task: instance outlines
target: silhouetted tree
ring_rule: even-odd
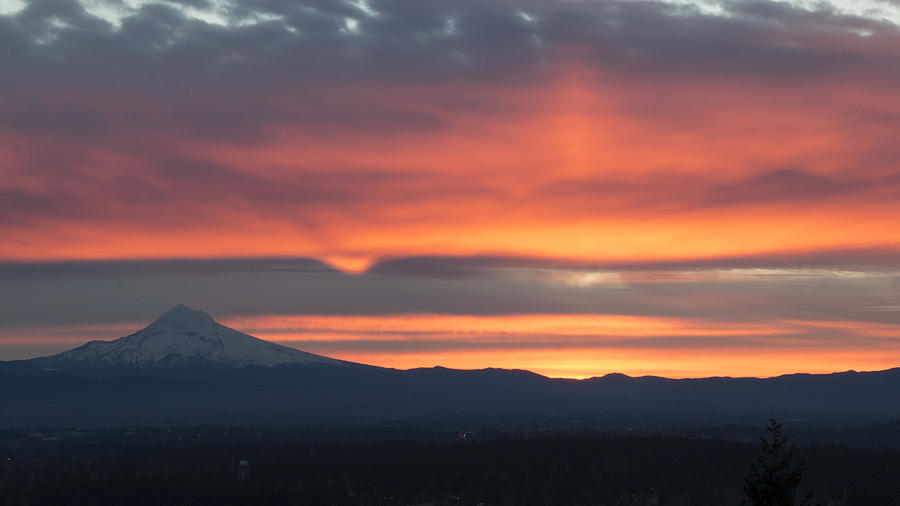
[[[776,418],[770,418],[764,434],[760,439],[760,454],[756,462],[751,465],[749,474],[745,480],[744,490],[747,496],[746,504],[753,506],[785,506],[810,505],[810,496],[797,499],[797,488],[800,483],[805,467],[802,462],[795,462],[787,441],[783,434],[783,426]]]

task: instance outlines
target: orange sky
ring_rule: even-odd
[[[174,138],[165,131],[126,141],[227,171],[227,181],[182,179],[169,171],[156,172],[155,161],[120,147],[115,139],[86,150],[63,179],[48,179],[30,170],[9,170],[7,184],[40,195],[63,197],[75,214],[32,215],[4,225],[6,241],[0,255],[5,260],[295,256],[317,257],[345,271],[360,272],[380,259],[422,255],[508,255],[587,262],[668,261],[857,248],[899,246],[896,164],[873,150],[895,149],[880,124],[859,124],[876,101],[882,114],[900,114],[893,92],[871,85],[864,96],[857,87],[830,82],[786,90],[740,82],[678,83],[611,82],[602,72],[565,67],[545,82],[502,89],[462,90],[498,107],[488,115],[472,110],[457,112],[432,105],[445,90],[430,88],[394,89],[396,107],[408,112],[423,109],[446,123],[437,129],[382,135],[351,129],[342,134],[274,123],[267,139],[250,145]],[[2,157],[13,160],[28,150],[69,149],[66,139],[33,139],[10,131]],[[327,100],[377,101],[363,89],[351,87],[323,92]],[[163,193],[167,201],[141,195]],[[297,98],[285,98],[288,111]]]
[[[658,375],[677,378],[720,375],[769,377],[792,371],[827,373],[848,369],[879,370],[896,366],[900,325],[834,321],[828,322],[778,321],[767,324],[710,322],[699,319],[574,314],[481,316],[416,314],[389,316],[273,316],[236,319],[227,323],[269,340],[349,360],[388,367],[405,368],[439,365],[470,370],[486,366],[525,369],[553,377],[582,378],[623,371],[631,375]],[[843,343],[826,343],[816,338],[818,329],[842,331],[845,338],[867,342],[865,349]]]
[[[113,338],[109,329],[153,316],[133,308],[189,301],[202,310],[210,306],[239,328],[314,352],[388,366],[519,367],[556,376],[582,377],[612,371],[673,376],[770,374],[900,366],[897,346],[900,252],[900,75],[900,31],[892,21],[833,9],[828,16],[795,4],[784,19],[729,3],[717,14],[653,3],[512,3],[405,9],[384,3],[383,13],[359,12],[284,13],[260,27],[256,21],[211,27],[183,13],[157,34],[132,32],[134,26],[82,22],[97,13],[56,13],[43,24],[27,20],[42,13],[2,14],[14,52],[2,69],[0,120],[0,283],[9,312],[0,314],[0,349],[4,343],[60,343],[82,331]],[[319,260],[345,273],[242,277],[248,270],[131,275],[125,266],[179,259],[275,262],[302,258]],[[119,314],[81,317],[69,308],[92,301],[118,307]],[[415,271],[417,261],[451,266],[450,272]],[[60,330],[39,318],[48,312],[59,313]]]

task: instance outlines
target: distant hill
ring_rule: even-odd
[[[0,427],[87,425],[222,423],[267,423],[289,425],[356,425],[400,420],[508,424],[575,420],[593,423],[624,423],[654,427],[682,424],[757,422],[771,415],[826,424],[900,419],[900,369],[872,372],[848,372],[818,375],[798,374],[765,379],[737,378],[670,379],[657,377],[633,377],[617,374],[583,380],[552,379],[528,371],[499,369],[457,370],[442,368],[395,370],[341,361],[269,343],[218,324],[205,313],[179,305],[137,333],[112,341],[96,341],[54,356],[0,363]]]

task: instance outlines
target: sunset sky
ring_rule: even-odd
[[[582,378],[614,372],[682,377],[874,370],[900,366],[900,4],[895,0],[832,1],[341,0],[0,0],[0,360],[34,357],[132,333],[178,302],[206,311],[223,323],[261,338],[333,357],[391,367],[521,368],[552,376]]]

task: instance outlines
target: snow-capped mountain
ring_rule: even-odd
[[[34,360],[46,368],[69,364],[106,366],[167,367],[183,365],[203,365],[232,368],[248,366],[275,366],[289,364],[324,364],[345,365],[349,363],[279,345],[242,333],[218,323],[204,312],[180,304],[137,333],[111,341],[92,341],[82,346],[53,356]]]

